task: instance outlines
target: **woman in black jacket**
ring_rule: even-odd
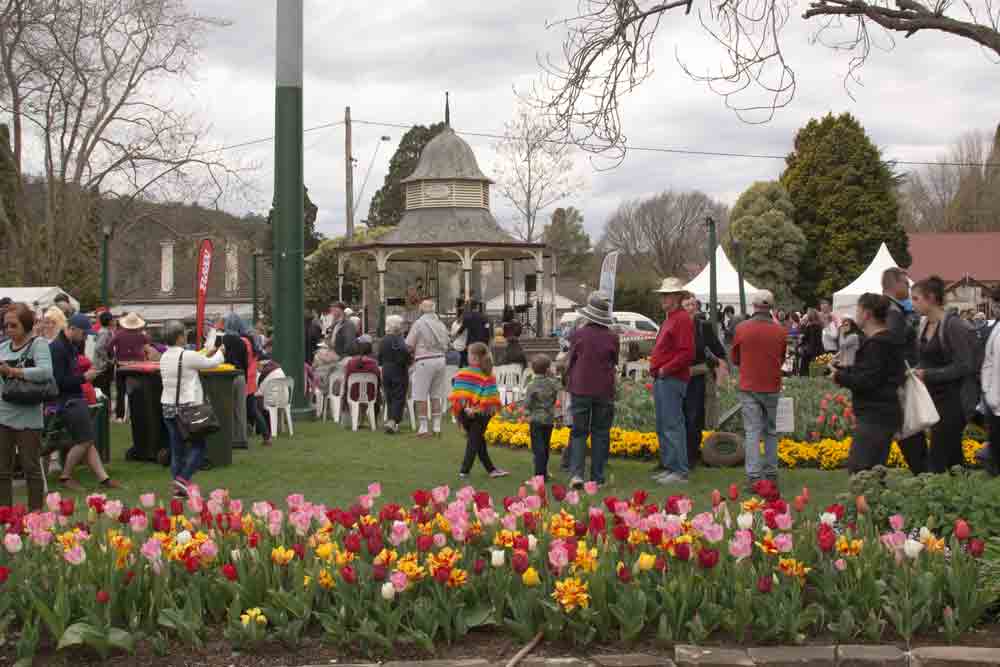
[[[799,339],[799,375],[807,378],[810,374],[810,366],[815,359],[822,354],[822,325],[820,321],[818,312],[814,309],[809,309],[801,324]]]
[[[897,391],[905,379],[904,349],[900,341],[887,329],[886,320],[890,304],[888,297],[866,292],[857,303],[856,321],[865,334],[852,367],[834,366],[832,378],[835,383],[851,390],[853,409],[857,419],[847,466],[851,474],[887,463],[892,441],[902,422],[902,411]]]
[[[392,315],[386,319],[386,334],[379,344],[378,363],[382,370],[383,389],[387,406],[387,418],[384,425],[385,431],[390,434],[398,433],[403,416],[407,393],[409,366],[412,360],[411,354],[401,334],[403,321],[399,315]]]

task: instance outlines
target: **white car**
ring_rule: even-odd
[[[614,311],[615,322],[629,329],[636,330],[646,333],[658,333],[659,327],[653,320],[646,316],[638,313],[623,311]]]

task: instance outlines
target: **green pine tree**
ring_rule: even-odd
[[[796,294],[809,305],[847,285],[859,275],[873,258],[882,242],[886,243],[897,262],[904,266],[910,265],[907,235],[900,222],[895,191],[896,177],[860,124],[852,115],[846,113],[839,116],[828,115],[819,120],[813,119],[796,134],[794,150],[786,159],[787,166],[779,181],[787,190],[794,208],[794,221],[806,236],[807,245],[799,264]]]
[[[372,196],[367,223],[368,227],[394,226],[399,223],[405,210],[404,190],[399,182],[410,175],[415,170],[424,147],[445,128],[446,124],[442,122],[429,126],[415,125],[403,136],[397,149],[390,161],[389,171],[385,178],[383,186]]]
[[[542,235],[543,240],[557,256],[559,274],[565,276],[583,276],[591,263],[591,240],[583,226],[583,214],[573,206],[564,208],[560,207],[553,211],[550,224],[545,226]]]
[[[730,213],[730,226],[723,243],[730,258],[736,258],[732,242],[737,239],[743,246],[743,265],[747,281],[759,288],[772,290],[779,304],[790,305],[793,300],[793,290],[801,258],[807,244],[805,235],[794,223],[794,207],[786,190],[777,181],[766,181],[755,183],[740,196]]]

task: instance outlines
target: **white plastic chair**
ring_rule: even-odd
[[[626,377],[638,382],[649,375],[650,369],[649,361],[634,361],[626,363]]]
[[[281,415],[283,411],[285,417],[289,435],[294,437],[294,432],[290,406],[292,397],[294,393],[294,377],[270,379],[265,384],[263,395],[264,405],[269,417],[272,435],[277,437],[280,431]]]
[[[333,420],[340,425],[343,402],[344,388],[343,384],[344,375],[336,373],[331,373],[328,380],[324,401],[323,416],[325,422],[326,408],[326,404],[329,403]],[[335,383],[336,379],[340,381],[340,393],[334,393]]]
[[[506,365],[497,366],[494,370],[497,381],[497,385],[500,401],[504,405],[515,402],[520,399],[522,391],[521,381],[523,370],[519,364],[504,364]]]
[[[371,430],[376,431],[376,418],[375,405],[378,393],[378,377],[371,373],[352,373],[349,378],[346,390],[347,401],[350,409],[352,430],[357,432],[359,423],[361,405],[365,405]],[[358,401],[351,398],[354,387],[358,387]],[[376,396],[375,400],[368,401],[369,390]]]

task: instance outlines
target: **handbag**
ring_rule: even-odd
[[[908,368],[905,381],[899,391],[903,414],[903,423],[896,440],[901,440],[922,432],[940,422],[940,416],[925,385],[916,375],[914,370]]]
[[[222,427],[210,403],[204,401],[198,405],[179,405],[180,388],[182,376],[182,361],[184,352],[182,349],[178,362],[178,373],[175,397],[175,404],[176,414],[175,423],[181,437],[185,442],[197,437],[203,437],[219,431]]]
[[[8,378],[4,380],[1,397],[6,402],[18,405],[39,405],[57,399],[59,395],[59,389],[54,379],[50,378],[44,382],[35,382],[22,378]],[[28,354],[32,351],[36,338],[32,338],[21,355],[15,368],[31,368],[35,366],[33,358],[29,358]]]

